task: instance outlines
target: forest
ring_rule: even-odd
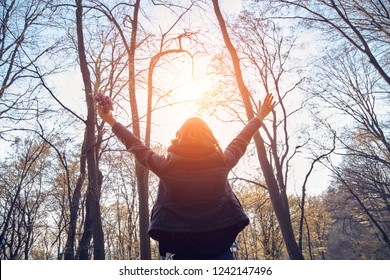
[[[233,252],[238,260],[389,260],[390,256],[390,123],[389,114],[390,84],[390,0],[106,0],[1,0],[0,53],[0,260],[159,260],[158,244],[147,235],[151,208],[157,198],[158,177],[137,162],[113,134],[110,127],[98,117],[93,93],[103,93],[114,101],[114,115],[150,148],[164,155],[178,127],[191,115],[200,116],[218,130],[217,137],[223,147],[255,115],[264,96],[271,92],[277,104],[249,145],[244,157],[230,174],[230,182],[251,222],[238,237]]]

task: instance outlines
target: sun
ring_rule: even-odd
[[[186,85],[183,89],[185,95],[188,95],[189,98],[197,99],[201,98],[203,93],[209,89],[209,85],[210,83],[208,80],[204,79],[202,80],[196,80],[191,82]]]
[[[213,82],[210,78],[206,77],[204,78],[196,79],[192,79],[185,83],[184,83],[177,89],[176,94],[177,99],[181,101],[196,101],[202,98],[206,92],[210,91],[213,87]]]
[[[182,78],[180,85],[176,86],[171,96],[171,105],[161,110],[157,110],[153,114],[154,123],[157,124],[154,128],[153,134],[158,135],[159,139],[158,141],[168,146],[178,130],[185,120],[191,117],[200,117],[204,118],[200,109],[200,101],[204,98],[206,93],[212,89],[213,81],[209,78],[195,79],[191,78],[185,79]]]

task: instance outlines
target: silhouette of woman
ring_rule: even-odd
[[[198,118],[189,118],[178,131],[175,138],[169,148],[166,156],[158,155],[145,145],[126,128],[115,120],[110,110],[104,110],[103,106],[98,105],[98,112],[101,118],[111,126],[113,132],[126,147],[129,152],[133,153],[138,161],[159,177],[159,182],[157,198],[151,213],[151,222],[148,232],[150,237],[159,242],[159,251],[161,256],[173,259],[234,259],[230,249],[237,236],[249,223],[249,219],[243,210],[228,181],[228,174],[243,155],[252,137],[261,126],[263,120],[275,106],[272,95],[268,93],[257,114],[230,143],[224,151],[222,150],[208,125],[202,120]]]

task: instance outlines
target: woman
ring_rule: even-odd
[[[204,121],[198,118],[188,119],[178,131],[166,156],[158,155],[146,146],[127,129],[115,120],[111,113],[99,105],[98,110],[100,117],[110,125],[114,133],[126,147],[129,152],[133,153],[138,161],[157,175],[160,179],[157,198],[152,210],[151,221],[148,233],[151,237],[159,242],[159,251],[161,256],[176,259],[235,259],[229,249],[239,233],[250,223],[228,181],[228,174],[243,155],[252,137],[261,126],[263,120],[275,106],[272,95],[268,94],[265,99],[257,114],[232,141],[223,152],[211,130]]]

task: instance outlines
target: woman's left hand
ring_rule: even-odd
[[[270,113],[275,106],[276,102],[272,100],[274,99],[273,98],[272,94],[268,93],[265,98],[263,103],[262,105],[260,101],[259,104],[259,109],[257,114],[256,117],[258,119],[261,121]]]

